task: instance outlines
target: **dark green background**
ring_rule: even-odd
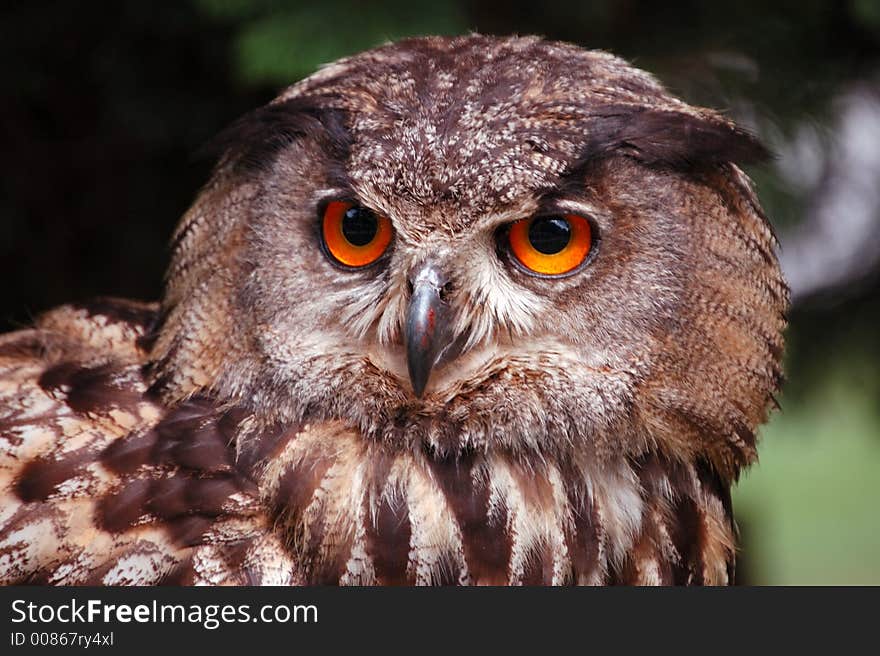
[[[535,33],[613,51],[652,72],[689,101],[726,109],[777,147],[790,142],[806,125],[833,145],[838,98],[857,83],[877,89],[880,55],[880,0],[827,0],[658,3],[639,0],[547,3],[493,0],[414,2],[196,0],[192,2],[25,2],[5,6],[0,15],[0,145],[0,329],[17,328],[51,305],[101,294],[156,299],[160,292],[168,237],[211,165],[192,156],[221,127],[321,64],[399,36],[432,33]],[[735,499],[743,534],[742,575],[751,583],[880,583],[880,335],[880,287],[876,273],[799,300],[792,312],[783,408],[762,433],[761,464],[742,480]],[[771,163],[750,170],[770,216],[783,235],[795,231],[819,195],[798,189]]]

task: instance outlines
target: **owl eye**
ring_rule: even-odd
[[[349,267],[364,267],[377,261],[387,250],[393,235],[393,229],[389,218],[377,214],[368,208],[345,201],[330,201],[324,210],[322,222],[322,234],[325,247],[330,256],[340,264]]]
[[[533,217],[515,222],[510,226],[507,236],[509,249],[519,264],[531,273],[547,276],[559,276],[572,272],[584,263],[591,250],[593,242],[591,225],[586,218],[572,214]]]

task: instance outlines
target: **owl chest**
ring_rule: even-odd
[[[502,456],[477,455],[436,461],[410,453],[394,454],[366,448],[354,435],[336,434],[333,442],[305,438],[292,441],[262,475],[261,488],[275,518],[272,524],[301,568],[302,578],[309,583],[369,585],[376,584],[416,584],[539,585],[672,582],[695,577],[683,565],[685,552],[693,552],[702,527],[694,525],[686,536],[679,530],[671,498],[652,499],[629,463],[600,471],[545,463],[537,468]]]

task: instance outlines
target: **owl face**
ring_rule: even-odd
[[[426,417],[444,421],[455,409],[471,422],[481,410],[488,431],[501,407],[514,416],[531,414],[536,419],[523,422],[522,440],[545,432],[534,425],[552,406],[594,408],[597,418],[608,414],[608,405],[624,406],[631,380],[652,339],[673,317],[678,283],[672,273],[675,258],[682,256],[685,229],[650,211],[655,195],[633,193],[624,205],[602,195],[601,188],[637,188],[644,178],[635,165],[601,166],[590,172],[593,188],[588,191],[584,177],[566,193],[546,197],[537,189],[523,189],[522,194],[478,211],[456,199],[401,203],[406,191],[389,197],[367,192],[361,180],[345,188],[334,188],[327,179],[289,195],[266,192],[251,225],[249,251],[253,269],[241,293],[241,303],[255,309],[254,337],[260,353],[275,373],[306,396],[306,388],[323,397],[329,379],[342,384],[330,393],[341,401],[350,393],[383,405],[385,413],[404,408],[424,425]],[[324,233],[337,203],[349,208],[349,224],[364,224],[370,241],[377,238],[379,220],[390,223],[391,241],[369,263],[348,267],[333,254]],[[513,233],[525,227],[525,248],[541,247],[558,257],[566,248],[579,247],[584,251],[569,271],[549,276],[521,261]],[[297,147],[282,156],[312,171],[336,164],[317,162]],[[540,241],[540,228],[552,232],[549,245]],[[289,179],[282,165],[276,185]],[[571,234],[585,223],[585,234]]]
[[[165,307],[166,324],[157,346],[159,379],[210,387],[218,394],[258,405],[271,416],[336,419],[357,427],[367,439],[447,451],[475,448],[563,450],[575,442],[598,453],[621,452],[661,438],[676,421],[702,423],[765,412],[766,394],[752,366],[773,344],[772,308],[758,287],[784,298],[784,285],[770,262],[773,241],[742,174],[728,162],[760,156],[760,147],[725,119],[674,100],[651,77],[608,55],[530,39],[494,39],[472,36],[453,40],[417,40],[384,47],[329,66],[234,126],[220,139],[222,157],[214,178],[180,228]],[[741,362],[742,372],[721,383],[709,363]],[[231,318],[206,337],[205,318],[218,306]],[[691,402],[712,389],[718,398],[711,409]],[[708,328],[711,313],[726,317],[720,337]]]

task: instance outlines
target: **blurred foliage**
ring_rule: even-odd
[[[312,72],[320,65],[384,42],[404,37],[431,34],[454,34],[462,31],[465,23],[459,7],[454,3],[446,2],[416,3],[405,0],[366,2],[362,0],[347,0],[331,3],[277,2],[271,0],[257,0],[253,2],[238,0],[198,0],[197,4],[206,15],[227,22],[237,23],[239,27],[234,40],[235,69],[238,80],[246,84],[287,84]]]
[[[5,156],[0,162],[0,327],[6,329],[27,323],[31,314],[68,300],[102,294],[157,298],[166,261],[165,240],[207,173],[209,162],[193,162],[190,154],[237,115],[271,98],[277,89],[337,58],[398,37],[431,33],[536,33],[614,52],[652,72],[689,101],[724,109],[774,144],[781,144],[808,125],[825,144],[833,140],[834,98],[850,82],[877,75],[880,61],[880,0],[802,0],[656,3],[645,0],[571,0],[549,3],[520,0],[365,1],[215,0],[149,4],[132,0],[83,4],[56,0],[4,5],[0,19],[0,53],[5,94],[0,99],[0,132]],[[880,404],[880,284],[876,280],[794,310],[791,319],[783,409],[762,433],[761,464],[745,476],[734,498],[743,530],[743,574],[752,583],[880,583]],[[750,170],[769,216],[782,229],[798,224],[808,198],[769,164]]]
[[[827,378],[813,388],[804,403],[789,410],[785,401],[783,413],[776,415],[764,431],[759,464],[746,474],[735,495],[735,507],[748,550],[747,565],[751,581],[772,584],[880,584],[880,514],[876,508],[880,493],[880,446],[876,435],[880,426],[880,407],[875,403],[877,371],[864,371],[866,362],[843,362],[828,372]],[[853,369],[874,377],[874,395],[864,394],[859,385],[863,376],[853,375]]]

